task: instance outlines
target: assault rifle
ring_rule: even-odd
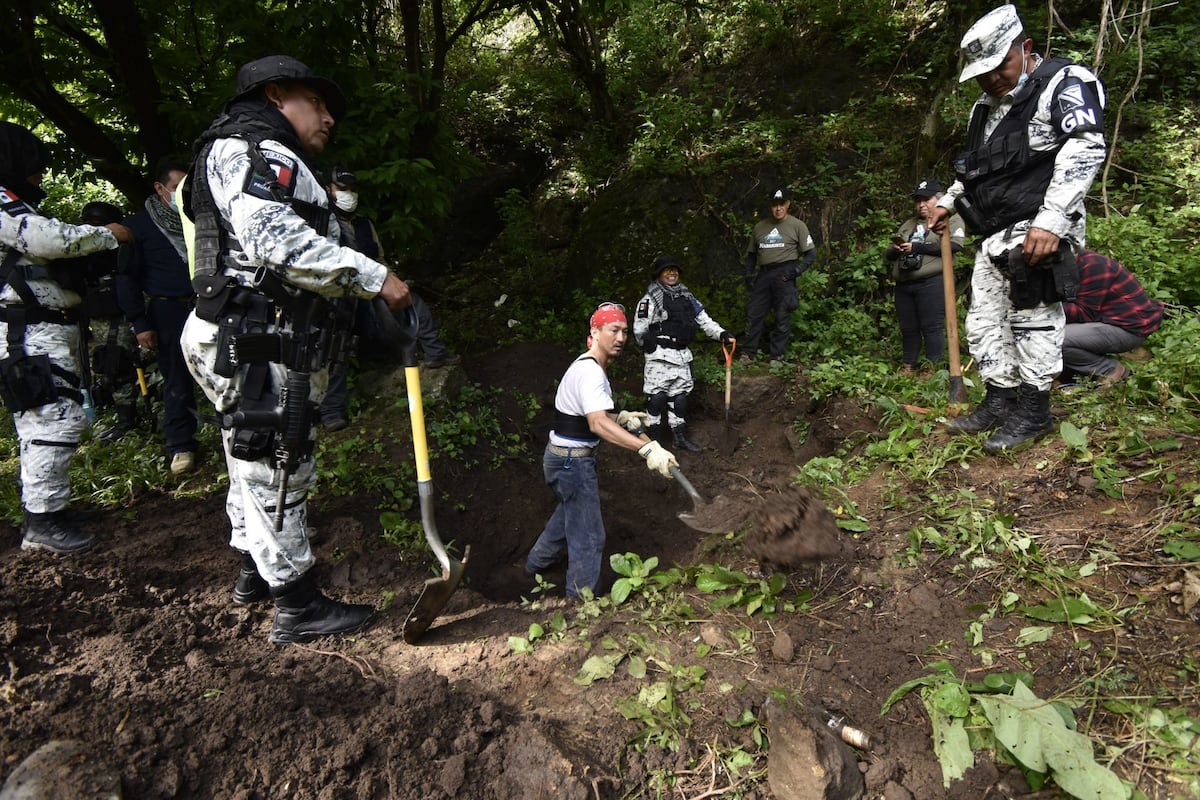
[[[286,377],[275,409],[237,411],[222,418],[222,427],[229,428],[242,426],[267,428],[275,431],[273,453],[278,490],[275,517],[275,531],[282,530],[289,478],[310,454],[309,432],[312,424],[313,406],[310,402],[311,372],[324,366],[328,355],[339,352],[347,334],[336,324],[334,304],[321,296],[289,287],[276,272],[266,267],[259,267],[253,279],[254,287],[270,298],[277,308],[276,323],[286,316],[292,330],[236,336],[234,342],[237,363],[280,363],[286,367]]]

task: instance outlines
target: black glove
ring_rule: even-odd
[[[728,346],[733,339],[733,338],[728,331],[722,331],[720,335],[720,342],[724,345]]]

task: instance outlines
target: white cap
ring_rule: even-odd
[[[991,11],[974,23],[961,40],[960,46],[966,58],[966,63],[959,77],[959,81],[963,82],[993,70],[999,66],[1023,28],[1014,5],[1008,4]]]

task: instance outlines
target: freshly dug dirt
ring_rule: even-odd
[[[786,570],[800,567],[807,563],[835,557],[843,554],[843,544],[834,517],[822,500],[813,496],[806,487],[790,486],[778,493],[766,496],[753,513],[753,526],[746,534],[744,545],[747,554],[762,561],[763,565]]]
[[[556,382],[573,354],[547,345],[522,345],[466,361],[468,379],[503,391],[495,406],[527,446],[522,457],[505,457],[481,442],[470,466],[433,454],[439,530],[458,552],[471,546],[467,576],[440,618],[415,646],[402,642],[401,627],[435,561],[428,551],[401,552],[381,538],[376,497],[315,495],[309,508],[319,532],[317,580],[330,596],[379,605],[378,622],[359,636],[285,647],[269,645],[270,605],[238,606],[229,597],[238,568],[220,494],[197,499],[181,484],[96,514],[100,547],[69,560],[21,552],[16,528],[0,531],[0,783],[34,750],[52,740],[79,740],[120,771],[128,799],[188,798],[332,800],[478,798],[614,798],[654,796],[667,778],[678,796],[772,797],[765,779],[727,773],[720,756],[739,746],[766,764],[755,740],[769,698],[785,695],[826,708],[872,735],[871,751],[858,753],[869,797],[961,798],[1016,797],[1028,791],[1018,773],[985,760],[944,789],[923,706],[912,696],[879,716],[885,698],[936,660],[949,658],[964,673],[979,667],[962,634],[991,596],[989,581],[969,579],[948,559],[922,559],[917,567],[896,566],[921,511],[892,505],[890,489],[911,479],[879,473],[848,495],[869,529],[851,534],[838,530],[822,500],[789,484],[803,460],[878,434],[875,411],[846,399],[813,406],[797,381],[735,373],[734,421],[744,438],[734,453],[681,454],[681,466],[703,495],[731,497],[752,524],[744,550],[733,536],[700,534],[675,518],[691,504],[679,487],[649,472],[635,454],[606,447],[599,460],[609,552],[659,557],[660,568],[716,562],[748,571],[764,561],[787,574],[786,597],[811,596],[798,613],[747,615],[744,609],[708,609],[709,596],[688,593],[692,611],[661,609],[646,677],[632,675],[622,662],[611,677],[584,685],[574,680],[588,656],[637,650],[647,631],[636,610],[586,617],[557,601],[541,601],[518,566],[555,504],[541,477],[540,455],[548,414],[527,424],[525,397],[549,406]],[[1158,552],[1144,534],[1158,499],[1149,483],[1131,483],[1119,501],[1087,488],[1059,462],[1050,441],[1013,461],[981,459],[960,472],[960,487],[1011,511],[1050,547],[1121,553],[1122,564],[1096,574],[1106,591],[1136,593],[1142,610],[1120,635],[1127,672],[1153,681],[1157,691],[1181,691],[1186,677],[1159,654],[1196,641],[1196,626],[1169,605],[1165,587],[1180,576],[1153,566]],[[1040,696],[1049,696],[1111,666],[1107,648],[1018,649],[1001,648],[1002,667],[1033,670]],[[703,682],[678,693],[678,753],[638,737],[647,730],[617,709],[647,685],[690,668],[703,670]],[[714,447],[724,431],[723,385],[699,389],[693,439]],[[403,433],[409,422],[402,408],[365,417],[335,436],[368,437],[382,426]],[[412,457],[402,436],[372,455],[383,474]],[[637,364],[614,372],[614,387],[630,396],[641,394]],[[534,622],[547,631],[528,654],[515,654],[509,637],[528,637]],[[1017,621],[989,621],[992,646],[1019,633]],[[210,479],[223,469],[217,453],[204,453],[202,477]],[[808,435],[797,438],[795,421],[807,423]]]

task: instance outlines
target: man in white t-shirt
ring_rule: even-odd
[[[609,362],[621,354],[629,334],[623,306],[603,302],[591,316],[587,352],[576,358],[563,376],[555,397],[556,418],[543,459],[544,478],[560,502],[526,559],[526,570],[532,574],[544,571],[559,561],[563,549],[567,549],[566,597],[578,598],[584,589],[597,592],[606,537],[602,519],[594,454],[601,440],[638,452],[647,462],[648,469],[670,478],[670,468],[677,465],[676,458],[656,441],[646,441],[629,431],[642,429],[646,413],[624,411],[614,415],[612,392],[605,370]]]

